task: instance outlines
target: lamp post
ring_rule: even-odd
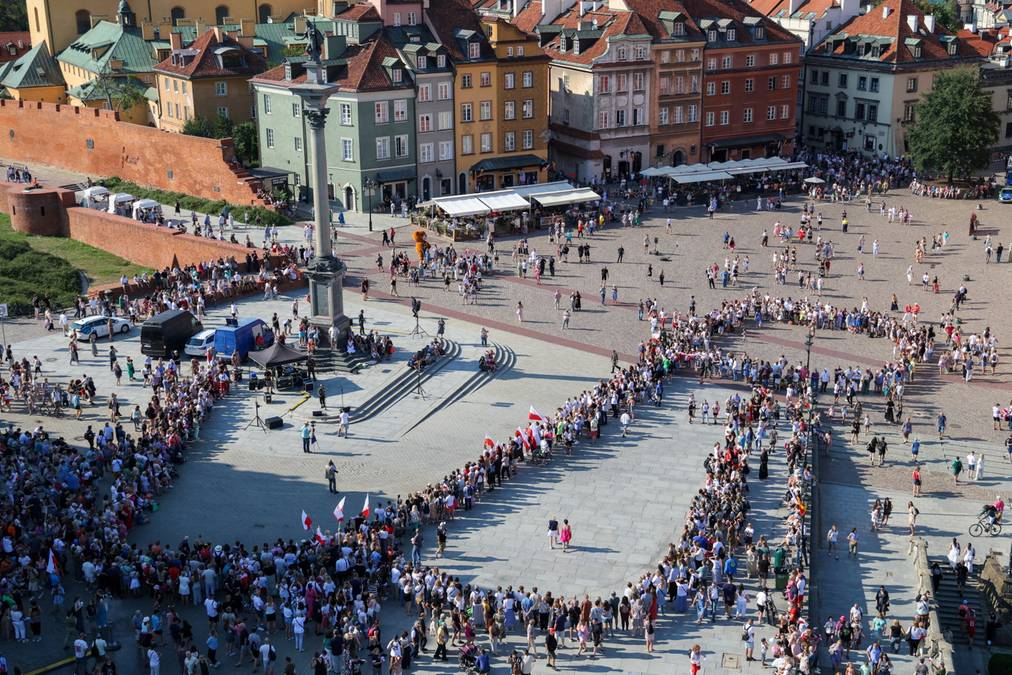
[[[373,231],[372,210],[372,199],[374,192],[378,186],[378,183],[372,178],[368,178],[362,185],[367,197],[368,221],[368,228],[371,233]]]

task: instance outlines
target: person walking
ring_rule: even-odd
[[[336,487],[336,478],[338,471],[333,461],[334,460],[329,460],[324,473],[328,483],[328,491],[333,494],[339,493]]]
[[[321,383],[318,388],[317,392],[319,401],[320,409],[323,410],[327,410],[326,397],[326,390],[325,385]]]
[[[344,436],[346,439],[348,436],[350,421],[350,416],[346,408],[342,408],[339,417],[339,424],[337,433],[338,437]]]
[[[311,452],[310,446],[312,433],[309,422],[304,422],[300,432],[302,442],[303,452],[307,454]]]
[[[958,485],[958,479],[963,470],[963,464],[961,460],[957,454],[953,458],[950,464],[950,470],[953,476],[954,480],[954,484]]]
[[[745,656],[747,662],[754,661],[755,631],[754,622],[752,618],[748,618],[744,625],[742,635],[742,640],[745,644]]]
[[[568,552],[572,538],[572,529],[569,523],[568,519],[564,519],[559,538],[563,546],[563,551]]]
[[[858,549],[858,534],[857,529],[855,526],[847,536],[849,550],[848,555],[855,558],[857,557]]]

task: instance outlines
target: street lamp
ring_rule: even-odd
[[[368,213],[368,228],[371,233],[373,231],[372,212],[372,198],[375,190],[378,186],[378,184],[373,178],[368,178],[363,185],[368,201],[367,205]]]

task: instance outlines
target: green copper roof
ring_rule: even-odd
[[[40,42],[16,60],[7,64],[0,73],[0,85],[9,88],[21,88],[62,85],[64,81],[58,65],[49,53],[45,42]]]

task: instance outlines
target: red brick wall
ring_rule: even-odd
[[[175,229],[146,224],[109,213],[81,207],[67,208],[67,219],[70,237],[76,240],[107,251],[134,263],[154,269],[162,269],[173,264],[174,259],[181,265],[194,264],[225,257],[233,257],[242,262],[247,252],[246,247],[226,242],[180,233]]]
[[[116,112],[36,102],[0,100],[0,157],[28,164],[43,163],[94,177],[115,176],[146,186],[180,192],[210,199],[223,199],[238,206],[254,203],[255,195],[248,185],[239,181],[228,164],[235,156],[231,139],[215,140],[165,132],[149,127],[119,121]]]

